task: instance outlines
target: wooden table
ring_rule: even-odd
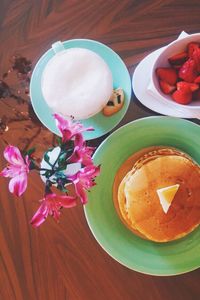
[[[43,186],[38,176],[34,173],[29,180],[28,191],[19,199],[8,192],[7,180],[0,178],[0,247],[1,251],[0,262],[0,299],[5,300],[41,300],[68,299],[77,300],[120,299],[124,300],[161,299],[191,300],[200,299],[200,269],[184,275],[172,277],[155,277],[137,273],[126,268],[115,261],[105,253],[92,236],[85,219],[82,207],[64,211],[59,225],[49,218],[37,231],[28,223],[38,205],[38,201],[43,193]],[[11,56],[16,53],[31,59],[34,65],[42,54],[57,40],[66,40],[74,38],[87,38],[97,40],[106,44],[119,54],[127,65],[131,76],[137,64],[150,52],[172,41],[183,30],[189,33],[198,32],[200,27],[200,2],[193,0],[188,1],[180,0],[153,1],[145,0],[120,0],[69,0],[65,1],[47,0],[21,0],[17,1],[1,0],[0,11],[0,39],[1,43],[0,62],[1,75],[9,69]],[[38,158],[49,143],[49,146],[54,139],[53,135],[41,125],[35,116],[30,105],[28,97],[24,96],[27,100],[25,102],[11,98],[1,99],[0,113],[1,137],[0,145],[1,149],[1,169],[5,164],[2,153],[6,143],[14,144],[23,149],[36,145],[39,149],[37,153]],[[141,103],[133,96],[128,112],[118,127],[130,121],[155,114],[140,104]],[[10,75],[4,79],[15,87],[19,84]],[[104,140],[105,136],[92,143],[97,146]]]

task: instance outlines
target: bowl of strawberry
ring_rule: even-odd
[[[155,62],[153,69],[153,83],[156,89],[164,100],[173,102],[179,105],[188,105],[192,109],[200,108],[200,34],[192,34],[182,39],[174,41],[165,48],[159,56]]]

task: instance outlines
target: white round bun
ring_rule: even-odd
[[[64,116],[69,117],[73,117],[77,120],[86,119],[96,114],[101,111],[108,101],[112,93],[113,85],[112,74],[108,66],[100,56],[92,51],[82,48],[70,48],[57,53],[51,59],[47,64],[43,72],[42,79],[42,92],[45,100],[50,108],[55,112],[60,113]]]

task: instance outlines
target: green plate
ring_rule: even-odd
[[[94,161],[96,165],[101,164],[101,173],[97,180],[97,185],[93,188],[89,194],[89,202],[85,207],[85,213],[87,221],[92,232],[96,239],[106,252],[116,260],[131,269],[144,273],[154,275],[175,275],[187,272],[200,267],[200,227],[186,237],[176,241],[165,243],[157,243],[141,239],[135,235],[125,227],[118,217],[113,204],[112,195],[112,187],[115,175],[121,164],[132,154],[143,148],[155,145],[166,145],[178,148],[189,154],[196,161],[200,164],[200,127],[192,122],[180,119],[168,117],[149,117],[132,122],[122,127],[109,136],[100,146],[94,154]]]
[[[101,112],[94,116],[88,119],[80,121],[87,127],[92,126],[96,131],[85,132],[84,135],[85,139],[90,140],[101,136],[112,130],[121,120],[125,114],[128,108],[130,102],[131,96],[131,82],[129,73],[125,65],[117,53],[105,45],[99,42],[93,40],[83,39],[75,39],[73,40],[69,40],[62,43],[65,49],[78,47],[83,48],[89,49],[97,53],[105,60],[109,67],[111,71],[113,76],[113,80],[114,88],[122,87],[125,95],[125,101],[122,109],[117,113],[109,117],[105,117]],[[49,60],[55,55],[52,49],[50,49],[42,56],[38,62],[35,67],[31,78],[30,87],[30,95],[33,108],[36,114],[40,120],[49,130],[58,135],[60,134],[55,124],[52,114],[53,113],[45,101],[41,89],[41,81],[42,75],[44,68]]]

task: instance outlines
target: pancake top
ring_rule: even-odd
[[[200,203],[199,199],[200,187],[200,174],[199,167],[190,159],[185,155],[181,155],[180,152],[173,152],[168,155],[159,155],[157,151],[154,154],[145,156],[135,164],[132,170],[128,175],[124,186],[124,192],[126,200],[126,209],[128,218],[136,229],[150,239],[156,241],[169,241],[183,236],[193,230],[200,222]],[[175,184],[180,184],[180,187],[176,194],[167,214],[164,213],[157,194],[157,189],[163,188]]]
[[[70,48],[55,54],[47,64],[43,72],[41,86],[42,84],[42,92],[45,100],[50,108],[55,112],[60,113],[67,117],[73,117],[78,120],[85,119],[101,111],[108,101],[112,93],[113,87],[112,73],[104,60],[97,54],[91,50],[80,48]]]

